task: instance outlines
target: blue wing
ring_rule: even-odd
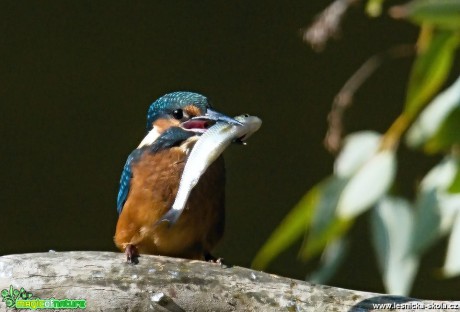
[[[162,150],[176,145],[190,137],[196,135],[192,132],[188,131],[182,129],[178,127],[171,127],[164,132],[151,146],[146,146],[135,150],[129,155],[124,167],[121,177],[119,190],[117,200],[117,210],[119,214],[121,213],[125,202],[126,202],[129,193],[132,176],[132,167],[133,163],[137,161],[141,156],[143,152],[147,152],[154,153]]]
[[[117,210],[119,214],[121,213],[125,202],[126,202],[130,187],[130,183],[132,178],[132,172],[131,167],[134,160],[140,156],[141,150],[136,149],[129,155],[123,169],[121,177],[120,182],[119,190],[117,198]]]

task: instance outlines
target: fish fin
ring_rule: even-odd
[[[237,138],[232,141],[234,143],[242,145],[247,145],[247,142],[242,140],[243,136],[242,138]]]

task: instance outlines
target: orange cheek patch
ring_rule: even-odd
[[[167,129],[174,126],[178,126],[180,125],[180,121],[175,119],[172,119],[160,118],[153,123],[153,125],[157,130],[160,133],[164,132]]]
[[[188,104],[190,105],[185,106],[183,110],[185,111],[188,116],[193,117],[199,116],[203,115],[203,113],[199,108],[192,104]]]

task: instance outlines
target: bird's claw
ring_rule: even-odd
[[[205,261],[216,264],[220,265],[223,268],[227,268],[231,267],[231,265],[225,262],[223,258],[216,258],[212,255],[209,253],[208,253],[204,255]]]
[[[125,253],[127,258],[127,262],[131,264],[138,264],[139,262],[138,257],[139,259],[139,254],[137,249],[136,246],[132,245],[133,244],[129,244],[126,246]]]

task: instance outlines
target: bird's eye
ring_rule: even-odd
[[[178,109],[174,110],[172,114],[174,118],[179,120],[183,118],[183,110],[181,109]]]

